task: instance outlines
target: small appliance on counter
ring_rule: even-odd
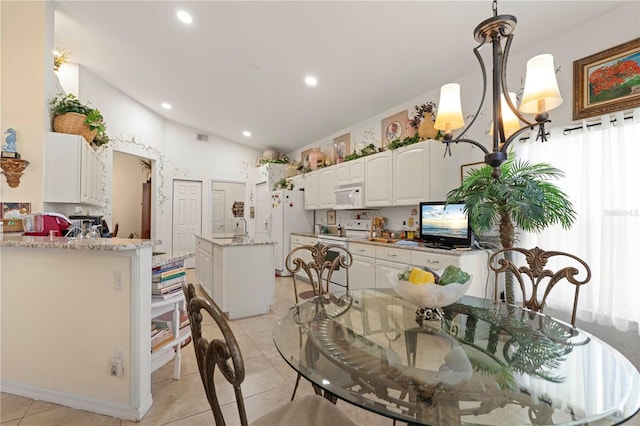
[[[29,236],[45,236],[52,235],[52,231],[54,236],[64,236],[67,230],[71,225],[71,221],[65,216],[58,213],[48,212],[46,213],[41,213],[26,215],[22,218],[23,223],[24,235]]]

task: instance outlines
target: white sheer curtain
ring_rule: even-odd
[[[581,289],[578,313],[580,319],[605,325],[612,325],[625,332],[631,325],[640,323],[640,109],[635,109],[632,119],[624,120],[622,114],[601,116],[601,125],[588,128],[584,122],[582,128],[563,136],[563,128],[551,128],[551,139],[545,143],[530,141],[518,144],[514,148],[519,158],[533,163],[546,162],[564,171],[566,177],[554,182],[567,193],[577,213],[577,219],[570,230],[563,230],[559,226],[547,229],[539,234],[521,233],[518,246],[529,248],[536,246],[546,250],[557,250],[572,253],[582,258],[590,265],[592,272],[591,281]],[[572,286],[562,286],[551,293],[547,304],[552,308],[568,311],[572,302]],[[616,117],[615,126],[609,122]]]

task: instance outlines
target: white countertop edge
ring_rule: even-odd
[[[17,235],[7,236],[6,233],[0,241],[0,247],[33,248],[58,249],[81,250],[106,251],[118,251],[133,250],[145,247],[154,247],[162,242],[158,240],[145,240],[139,239],[117,238],[80,239],[74,240],[64,237],[32,236]]]
[[[354,238],[346,237],[349,243],[358,243],[379,246],[389,248],[395,248],[409,250],[414,250],[426,252],[460,256],[470,254],[476,253],[483,250],[471,249],[465,250],[457,249],[442,249],[420,246],[409,246],[392,243],[387,243],[375,241],[371,241],[366,238]],[[291,235],[295,235],[314,238],[321,237],[324,235],[336,235],[334,234],[318,234],[306,232],[292,232]]]
[[[196,237],[212,243],[219,246],[241,246],[264,245],[272,245],[276,244],[275,242],[266,240],[255,240],[250,238],[242,240],[237,240],[233,238],[233,234],[212,234],[211,236],[207,236],[195,234]]]

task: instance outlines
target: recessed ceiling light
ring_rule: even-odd
[[[172,108],[171,104],[167,103],[168,102],[163,102],[161,105],[164,109],[171,110]]]
[[[315,86],[317,83],[317,78],[313,76],[306,76],[305,79],[305,83],[309,86]]]
[[[241,133],[246,137],[251,137],[251,135],[252,135],[250,131],[246,130]]]
[[[183,22],[183,23],[190,24],[193,22],[192,16],[188,13],[184,11],[181,10],[177,12],[177,16],[179,20]]]

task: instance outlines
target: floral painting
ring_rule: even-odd
[[[574,120],[628,109],[640,106],[640,38],[587,57],[574,62],[574,95],[573,116]]]

